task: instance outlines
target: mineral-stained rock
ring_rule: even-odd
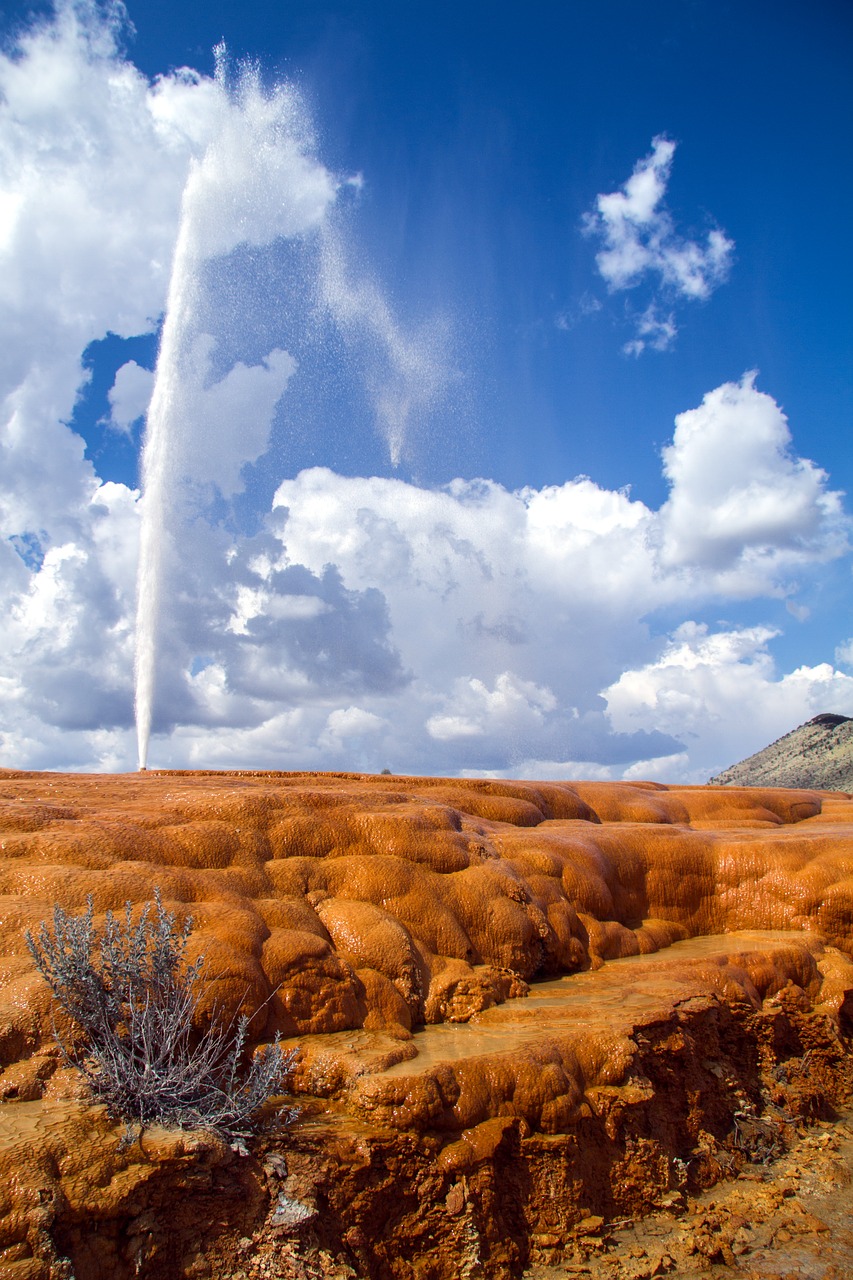
[[[259,1267],[277,1239],[280,1259],[313,1247],[342,1275],[450,1280],[463,1275],[514,1276],[537,1254],[553,1258],[615,1216],[640,1213],[686,1186],[701,1187],[785,1140],[785,1126],[817,1114],[848,1087],[853,1000],[853,796],[806,791],[265,773],[170,773],[80,777],[0,771],[0,1211],[0,1274],[23,1280],[147,1276],[291,1274]],[[279,1033],[301,1050],[291,1087],[303,1096],[303,1121],[243,1159],[211,1139],[158,1134],[129,1149],[101,1112],[80,1102],[54,1047],[50,993],[34,967],[23,936],[60,907],[76,913],[91,895],[96,915],[150,901],[157,886],[168,909],[193,918],[192,953],[206,956],[198,1022],[244,1010],[257,1041]]]

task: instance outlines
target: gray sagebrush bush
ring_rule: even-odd
[[[260,1110],[270,1098],[280,1093],[295,1054],[282,1052],[277,1039],[245,1062],[249,1018],[242,1014],[225,1025],[215,1019],[203,1033],[192,1027],[205,957],[188,964],[185,953],[192,926],[191,917],[179,928],[174,914],[165,910],[159,890],[155,890],[154,914],[147,903],[134,924],[131,904],[127,902],[123,921],[107,911],[104,931],[95,929],[92,896],[83,915],[73,916],[55,906],[52,929],[44,922],[36,935],[27,930],[26,940],[37,969],[79,1031],[71,1038],[53,1030],[64,1058],[81,1072],[95,1098],[105,1103],[111,1115],[129,1125],[157,1123],[172,1127],[210,1129],[233,1141],[245,1138],[256,1129]],[[289,1108],[278,1114],[287,1121],[296,1112]]]

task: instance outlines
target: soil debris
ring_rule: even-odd
[[[592,1238],[581,1236],[567,1249],[563,1260],[554,1265],[538,1264],[524,1273],[524,1280],[563,1280],[567,1277],[585,1277],[589,1280],[651,1280],[662,1275],[670,1280],[712,1280],[716,1277],[739,1276],[746,1280],[849,1280],[853,1270],[853,1113],[849,1110],[834,1121],[821,1121],[801,1132],[791,1147],[770,1163],[749,1165],[735,1177],[695,1196],[682,1194],[661,1210],[639,1220],[608,1223]]]

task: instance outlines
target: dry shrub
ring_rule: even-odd
[[[260,1049],[246,1062],[248,1018],[242,1015],[223,1025],[215,1020],[205,1033],[192,1028],[205,957],[188,964],[184,955],[192,927],[191,917],[178,929],[175,916],[164,909],[159,890],[155,890],[155,903],[144,906],[135,924],[128,901],[123,921],[107,911],[104,931],[95,929],[91,895],[84,915],[71,916],[58,906],[54,910],[52,929],[44,922],[35,936],[28,930],[25,938],[38,970],[52,990],[57,1002],[76,1024],[78,1035],[70,1037],[53,1030],[65,1060],[82,1073],[94,1097],[128,1125],[158,1123],[169,1127],[210,1129],[233,1141],[247,1137],[257,1129],[261,1108],[281,1091],[295,1054],[282,1052],[277,1041]],[[278,1117],[287,1121],[297,1113],[283,1108]]]

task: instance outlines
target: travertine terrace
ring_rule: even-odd
[[[0,1019],[0,1160],[3,1170],[0,1272],[16,1278],[254,1274],[252,1259],[274,1257],[276,1243],[312,1231],[347,1274],[430,1278],[519,1275],[532,1258],[556,1257],[579,1223],[645,1210],[683,1184],[706,1185],[744,1155],[744,1118],[815,1113],[841,1097],[848,1085],[853,986],[853,797],[842,793],[595,783],[525,783],[352,775],[152,772],[125,776],[34,774],[0,772],[3,1009]],[[150,900],[156,886],[170,909],[194,917],[193,948],[206,954],[208,981],[199,1014],[243,1008],[259,1041],[278,1033],[302,1049],[292,1088],[303,1097],[303,1121],[242,1158],[211,1139],[155,1133],[128,1150],[100,1110],[82,1106],[52,1042],[50,998],[27,953],[23,932],[49,917],[55,903],[80,911],[91,894],[97,914]]]

